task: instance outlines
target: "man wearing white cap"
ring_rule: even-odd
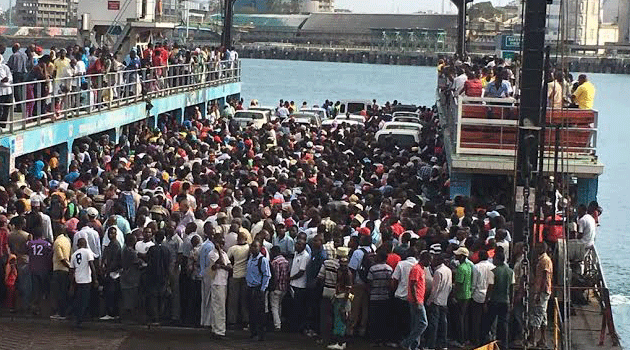
[[[51,221],[50,217],[42,212],[41,213],[42,198],[39,196],[33,196],[31,199],[31,212],[40,216],[43,233],[43,238],[47,240],[52,243],[54,241],[52,228]]]

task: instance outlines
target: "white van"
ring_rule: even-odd
[[[271,116],[269,111],[251,110],[240,110],[235,112],[234,118],[238,123],[241,128],[245,128],[251,125],[256,129],[262,128],[262,126],[270,121]]]
[[[367,111],[368,107],[372,104],[370,100],[342,100],[340,105],[339,114],[337,115],[345,115],[347,111],[352,115],[358,115],[363,110]]]
[[[420,132],[416,130],[400,129],[382,129],[376,133],[375,138],[379,145],[383,146],[389,143],[397,143],[397,145],[404,148],[408,148],[420,142]]]

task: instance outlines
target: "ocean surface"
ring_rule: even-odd
[[[242,96],[248,104],[251,99],[258,99],[262,106],[275,106],[280,99],[294,101],[299,106],[304,100],[310,104],[321,104],[327,99],[335,100],[346,99],[377,99],[379,104],[396,99],[401,102],[432,106],[435,100],[436,71],[434,67],[419,67],[342,63],[243,59]],[[598,201],[604,210],[596,243],[604,268],[604,273],[611,291],[616,328],[625,346],[630,345],[630,264],[621,258],[628,255],[626,248],[630,245],[630,229],[624,221],[630,210],[630,186],[625,185],[630,169],[630,138],[628,132],[630,75],[588,74],[597,89],[595,107],[599,112],[598,155],[605,166],[605,172],[599,179]]]

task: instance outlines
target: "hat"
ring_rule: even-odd
[[[99,214],[97,209],[93,207],[88,207],[90,208],[87,208],[86,212],[89,217],[93,217],[93,218],[98,216],[98,214]]]
[[[348,202],[353,204],[358,202],[359,198],[355,194],[351,195],[348,199]]]
[[[221,219],[225,219],[227,218],[227,214],[224,212],[218,212],[216,218],[217,216],[217,220]]]
[[[491,211],[486,214],[489,218],[494,218],[500,216],[502,216],[496,211]]]
[[[362,204],[358,203],[355,203],[350,206],[356,207],[359,211],[363,211],[364,208]]]
[[[364,219],[360,214],[358,214],[354,216],[353,220],[357,220],[359,223],[363,223]]]
[[[430,160],[430,163],[437,163],[438,160],[437,157],[433,156]]]
[[[469,253],[468,249],[464,247],[459,247],[454,253],[454,255],[459,256],[457,255],[462,255],[467,257],[469,254]]]
[[[369,236],[371,232],[369,228],[367,227],[361,227],[356,231],[360,234],[358,235],[362,235]]]
[[[348,258],[349,253],[350,249],[346,247],[339,247],[337,248],[336,249],[336,257],[340,259],[343,258]]]
[[[31,197],[30,202],[31,206],[37,206],[41,205],[42,201],[42,198],[38,195],[34,195],[36,196]]]
[[[437,255],[441,254],[442,249],[441,248],[441,244],[439,243],[435,243],[431,245],[429,251],[431,255]]]

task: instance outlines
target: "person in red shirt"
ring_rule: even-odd
[[[481,97],[483,91],[482,82],[480,78],[480,74],[477,72],[468,72],[468,80],[464,83],[463,94],[469,97]]]
[[[397,254],[392,251],[392,246],[391,242],[386,242],[385,245],[386,245],[386,249],[388,253],[387,255],[386,264],[390,266],[394,270],[398,264],[401,261],[401,257]]]
[[[418,263],[410,270],[408,285],[408,301],[410,306],[411,324],[411,330],[409,335],[400,343],[403,348],[415,349],[419,346],[418,339],[420,339],[428,325],[426,312],[424,306],[424,300],[426,287],[425,272],[425,267],[430,265],[431,261],[431,256],[429,252],[425,251],[419,254]]]

